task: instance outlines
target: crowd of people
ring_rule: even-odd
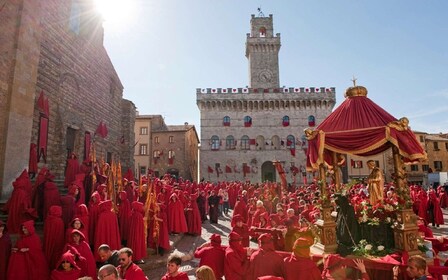
[[[306,186],[283,186],[277,183],[224,182],[214,183],[183,180],[169,175],[157,178],[150,173],[137,179],[128,171],[120,183],[111,182],[111,167],[107,164],[92,163],[87,160],[78,166],[76,156],[72,155],[69,159],[64,183],[67,189],[67,195],[61,195],[50,170],[44,167],[40,169],[33,184],[26,169],[13,183],[14,190],[4,209],[9,215],[6,223],[0,221],[0,253],[3,260],[0,264],[0,279],[78,279],[82,277],[105,279],[115,275],[121,279],[147,279],[139,266],[147,257],[147,248],[152,248],[158,254],[163,255],[170,250],[169,234],[179,234],[202,235],[202,222],[218,223],[220,215],[232,214],[228,246],[221,246],[221,236],[214,234],[209,241],[195,250],[195,257],[202,259],[197,272],[199,279],[249,279],[322,279],[323,274],[311,257],[310,248],[315,242],[316,230],[313,225],[320,217],[321,194],[318,184],[313,183]],[[448,199],[444,188],[426,191],[421,187],[411,185],[411,196],[416,213],[422,218],[419,228],[423,236],[431,238],[428,223],[435,227],[444,223],[440,207],[448,207]],[[368,187],[361,184],[351,187],[347,201],[356,207],[362,200],[370,203]],[[187,279],[185,273],[179,272],[181,258],[170,255],[167,264],[167,273],[162,279]],[[384,188],[384,203],[393,205],[397,198],[393,186],[389,185]],[[44,221],[43,243],[35,231],[33,220]],[[442,251],[448,249],[448,239],[433,239],[435,249]],[[361,262],[351,264],[361,272],[360,277],[368,278]],[[17,243],[12,247],[9,234],[18,234]],[[259,247],[256,251],[250,248],[250,240],[258,243]],[[330,185],[329,194],[335,191]],[[269,275],[276,278],[262,278]],[[358,215],[360,221],[364,218]]]

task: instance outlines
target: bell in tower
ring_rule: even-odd
[[[246,48],[246,56],[249,62],[249,74],[250,88],[279,88],[279,68],[278,55],[281,45],[279,32],[274,37],[273,26],[273,16],[266,17],[260,12],[259,16],[252,15],[250,23],[251,25],[251,33],[247,33]]]

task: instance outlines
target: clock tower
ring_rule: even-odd
[[[247,34],[246,47],[246,56],[249,62],[249,88],[279,88],[279,68],[278,55],[281,45],[279,32],[274,37],[273,28],[273,16],[266,17],[260,12],[259,16],[252,15],[250,23],[252,32]]]

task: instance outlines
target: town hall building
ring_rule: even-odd
[[[246,54],[249,64],[249,86],[244,87],[214,88],[200,88],[196,90],[198,107],[200,111],[200,178],[212,181],[235,180],[257,182],[269,181],[273,182],[280,181],[273,164],[276,160],[281,163],[289,181],[300,183],[306,180],[305,172],[307,144],[303,129],[316,126],[330,114],[335,104],[335,87],[292,86],[280,88],[279,61],[279,53],[281,45],[280,34],[274,34],[272,14],[266,17],[261,13],[257,16],[252,15],[246,41]]]

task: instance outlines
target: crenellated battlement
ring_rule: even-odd
[[[270,88],[266,89],[262,88],[197,88],[196,90],[197,94],[249,94],[270,93],[282,93],[289,94],[302,93],[306,94],[321,93],[335,93],[335,87],[285,87],[281,88]]]

